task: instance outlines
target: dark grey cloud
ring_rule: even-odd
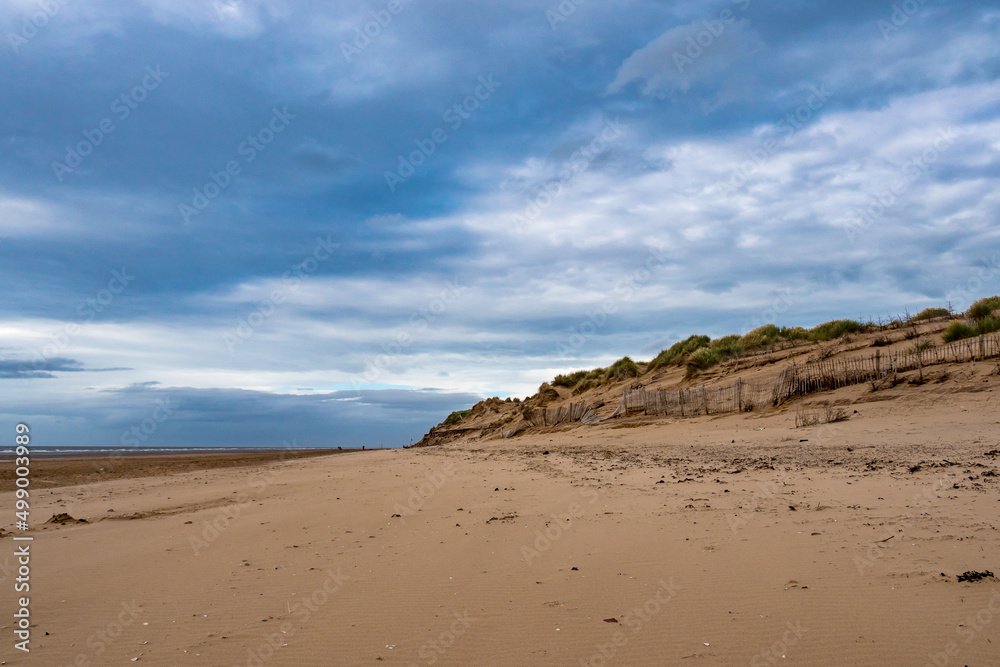
[[[80,372],[84,370],[81,363],[75,360],[63,358],[42,359],[35,362],[12,360],[0,360],[0,379],[55,378],[54,372]]]
[[[32,360],[0,359],[0,379],[40,379],[55,378],[57,373],[104,372],[132,370],[127,368],[84,368],[83,364],[77,360],[58,357],[47,358],[43,357],[38,357]]]
[[[474,394],[420,390],[339,391],[300,395],[233,389],[203,389],[179,387],[160,387],[153,383],[142,383],[115,390],[84,391],[73,400],[65,398],[17,399],[5,403],[3,413],[29,423],[38,446],[64,444],[91,446],[138,447],[188,446],[279,447],[291,442],[301,446],[401,446],[419,437],[438,421],[429,415],[445,415],[479,400]]]

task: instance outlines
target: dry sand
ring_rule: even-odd
[[[31,573],[32,650],[29,656],[12,649],[13,542],[0,540],[4,597],[1,657],[9,665],[148,665],[1000,665],[1000,582],[958,583],[955,576],[970,569],[1000,571],[1000,410],[996,409],[1000,378],[983,365],[961,390],[928,384],[897,400],[871,402],[861,386],[812,398],[843,403],[852,418],[845,422],[796,429],[794,406],[765,413],[647,424],[635,419],[501,440],[368,452],[107,481],[39,490],[32,498],[35,522],[61,512],[91,523],[36,526]],[[12,493],[5,492],[0,506],[12,508]]]

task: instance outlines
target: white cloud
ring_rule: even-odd
[[[4,236],[25,236],[44,233],[56,226],[56,222],[58,217],[52,206],[39,201],[22,198],[5,198],[0,195],[0,239]]]
[[[670,29],[632,54],[623,62],[608,89],[608,93],[618,93],[631,82],[642,81],[644,94],[661,97],[677,92],[686,92],[695,81],[712,79],[731,69],[734,61],[753,55],[765,47],[763,40],[745,19],[725,24],[716,19],[711,21],[697,21]],[[726,81],[732,95],[737,89],[738,81]]]

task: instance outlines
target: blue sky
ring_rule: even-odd
[[[978,297],[1000,293],[1000,4],[983,2],[620,2],[323,2],[142,0],[133,3],[9,0],[0,6],[0,300],[0,388],[3,423],[30,422],[39,444],[74,445],[179,445],[400,445],[483,396],[529,395],[558,372],[607,364],[625,354],[644,359],[692,332],[720,335],[767,323],[812,325],[836,317],[873,317],[950,303],[959,311]]]

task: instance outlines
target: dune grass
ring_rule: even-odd
[[[704,370],[716,365],[722,361],[724,357],[720,349],[709,346],[701,348],[694,352],[689,358],[686,365],[686,377],[691,377]]]
[[[870,327],[854,320],[846,319],[835,320],[819,325],[808,331],[808,339],[817,342],[822,342],[839,338],[847,334],[861,333],[867,331]]]
[[[860,333],[870,330],[871,326],[852,320],[833,320],[807,330],[801,327],[779,327],[774,324],[767,324],[753,330],[742,336],[733,334],[713,340],[703,335],[694,335],[660,352],[649,364],[646,374],[669,365],[686,366],[686,377],[691,377],[728,359],[761,350],[773,349],[780,344],[799,341],[820,342],[836,339],[851,333]]]
[[[693,352],[687,360],[686,377],[690,378],[730,358],[737,358],[748,353],[775,348],[782,343],[790,343],[798,341],[813,342],[822,342],[840,338],[848,334],[868,331],[871,327],[853,320],[834,320],[817,326],[808,330],[801,327],[779,327],[773,324],[768,324],[753,330],[743,336],[733,335],[724,336]]]
[[[952,323],[942,334],[942,338],[945,343],[949,343],[958,340],[975,337],[981,335],[1000,331],[1000,318],[992,316],[987,316],[970,324],[964,321],[957,321]]]
[[[638,377],[640,373],[636,363],[630,357],[626,356],[613,363],[605,372],[605,378],[614,381],[619,381],[628,377]]]
[[[589,372],[585,370],[581,370],[567,374],[560,374],[555,377],[551,383],[554,386],[569,388],[573,388],[581,381],[586,378]]]
[[[1000,318],[993,314],[1000,309],[1000,296],[993,296],[980,299],[973,303],[965,313],[966,321],[953,321],[942,334],[942,339],[946,343],[1000,331]]]
[[[557,375],[550,385],[571,389],[575,395],[601,384],[644,375],[669,366],[686,367],[685,377],[690,378],[727,360],[755,352],[776,349],[783,345],[799,343],[818,343],[841,339],[846,336],[880,330],[877,325],[849,319],[839,319],[823,323],[811,328],[778,326],[774,324],[766,324],[743,335],[731,334],[713,340],[708,335],[693,335],[662,350],[647,364],[637,363],[627,356],[608,367]],[[973,304],[965,314],[970,322],[953,322],[943,333],[943,340],[947,342],[1000,331],[1000,319],[992,314],[1000,308],[1000,295],[981,299]],[[948,309],[929,306],[908,321],[917,322],[951,315]]]
[[[945,308],[935,307],[929,307],[921,311],[914,316],[913,315],[912,321],[922,321],[947,316],[951,314],[949,310]]]
[[[966,313],[967,317],[975,322],[978,322],[992,316],[993,312],[1000,310],[1000,296],[994,296],[981,299],[972,304]]]
[[[465,410],[460,410],[452,412],[445,420],[443,425],[451,425],[459,423],[463,419],[469,415],[472,411],[470,408]]]
[[[560,387],[572,389],[574,394],[580,393],[592,387],[607,381],[618,381],[630,377],[637,377],[641,374],[638,366],[630,357],[625,356],[606,368],[596,368],[589,371],[585,370],[580,370],[570,373],[557,375],[551,383],[551,387]]]
[[[593,386],[606,378],[608,372],[608,368],[596,368],[591,370],[580,370],[570,373],[557,375],[551,383],[552,386],[561,387],[578,390],[581,385]]]
[[[709,345],[711,340],[708,336],[702,335],[692,335],[686,339],[674,344],[670,348],[662,350],[650,363],[647,372],[651,372],[661,367],[671,365],[679,365],[683,363],[689,355],[698,349]]]

